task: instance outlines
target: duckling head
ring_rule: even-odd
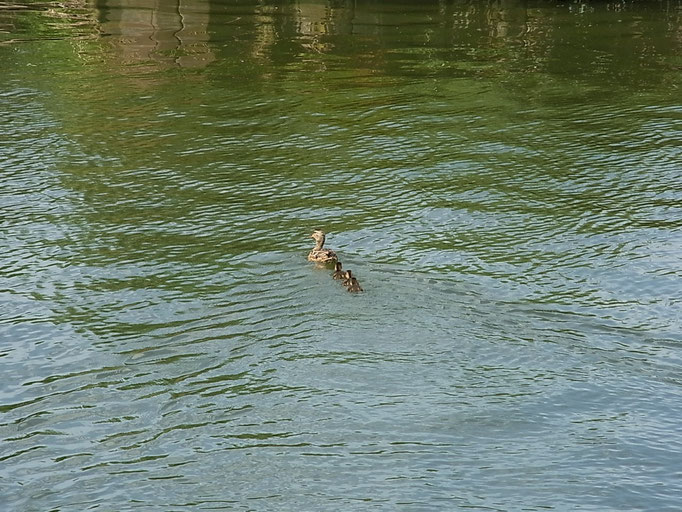
[[[345,275],[346,279],[350,281],[351,280],[355,278],[352,275],[352,274],[351,270],[346,270]]]
[[[335,264],[335,270],[336,272],[340,272],[342,269],[342,263],[339,261],[338,260]]]

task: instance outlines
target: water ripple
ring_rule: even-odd
[[[91,43],[82,40],[83,24],[69,42],[1,44],[0,110],[4,113],[0,187],[4,251],[0,261],[0,360],[6,384],[0,392],[3,477],[11,509],[79,510],[98,506],[192,510],[215,509],[512,509],[675,510],[680,490],[678,481],[681,318],[680,109],[669,70],[653,73],[603,45],[615,38],[633,56],[644,41],[650,61],[669,69],[680,43],[674,37],[675,18],[646,6],[556,5],[536,9],[442,2],[411,7],[338,3],[288,6],[221,3],[129,8],[109,6],[95,17],[104,35]],[[328,242],[366,290],[353,295],[305,259],[313,228],[328,231]],[[613,27],[636,27],[641,33],[632,38]]]

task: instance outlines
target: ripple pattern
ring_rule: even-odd
[[[620,11],[588,3],[527,8],[451,2],[390,6],[379,3],[221,3],[129,8],[107,3],[96,16],[104,32],[87,43],[78,35],[0,45],[0,110],[0,197],[3,252],[0,258],[0,366],[5,379],[0,392],[0,495],[9,510],[471,510],[676,510],[679,504],[680,409],[682,233],[682,109],[670,86],[678,84],[679,16],[638,5]],[[328,243],[360,280],[366,292],[351,295],[304,259],[315,227],[328,231]],[[649,65],[623,59],[614,42],[650,53],[663,71],[647,83]],[[571,55],[554,39],[571,42]]]

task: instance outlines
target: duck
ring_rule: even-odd
[[[309,236],[314,239],[315,239],[316,243],[315,247],[308,253],[307,260],[310,261],[320,263],[327,263],[336,262],[338,259],[336,253],[332,250],[323,248],[325,240],[325,233],[321,230],[316,230]]]
[[[359,283],[355,277],[352,277],[348,286],[347,289],[348,292],[361,292],[364,290],[360,287]]]
[[[332,275],[333,280],[340,280],[345,278],[345,273],[342,269],[342,263],[338,260],[335,264],[335,270]]]
[[[343,276],[344,279],[342,283],[343,286],[349,286],[353,278],[351,270],[346,270]]]

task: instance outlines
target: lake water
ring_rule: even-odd
[[[0,372],[0,509],[10,511],[367,511],[521,510],[678,511],[682,500],[682,2],[422,1],[125,1],[11,2],[0,5]],[[351,294],[306,259],[314,228],[328,231],[327,244],[357,276],[365,293]]]

